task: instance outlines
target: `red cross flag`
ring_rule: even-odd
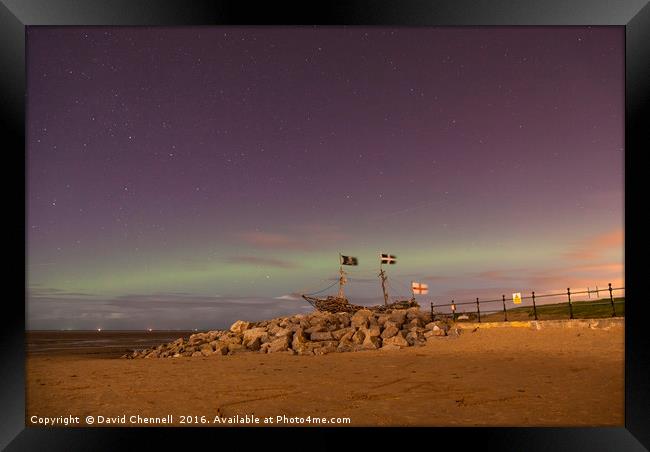
[[[412,290],[414,294],[428,294],[428,285],[423,283],[413,282],[412,283]]]

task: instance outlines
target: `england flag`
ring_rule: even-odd
[[[418,294],[422,295],[424,294],[428,294],[428,285],[423,283],[413,282],[412,283],[412,290],[414,294]]]
[[[380,256],[381,260],[381,264],[396,264],[396,256],[388,254],[382,253]]]

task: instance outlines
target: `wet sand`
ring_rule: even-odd
[[[214,417],[257,416],[262,422],[265,417],[287,416],[290,425],[316,425],[292,423],[290,417],[350,418],[352,426],[622,426],[624,422],[624,329],[620,326],[608,330],[584,328],[500,328],[463,331],[460,337],[442,337],[425,346],[392,351],[371,351],[313,356],[269,355],[253,353],[225,356],[130,360],[118,359],[120,347],[59,350],[44,353],[32,344],[26,363],[27,408],[26,424],[32,426],[31,417],[80,416],[79,426],[86,427],[85,416],[126,417],[126,426],[146,426],[127,422],[130,416],[159,417],[172,416],[172,425],[197,426],[193,424],[181,424],[183,415],[200,421],[204,415],[208,426],[234,424],[214,424]]]

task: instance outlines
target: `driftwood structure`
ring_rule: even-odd
[[[413,299],[407,300],[402,300],[382,305],[370,306],[365,306],[350,304],[345,297],[328,296],[327,298],[319,298],[302,295],[302,297],[318,310],[334,313],[341,312],[348,312],[353,313],[359,310],[366,309],[376,312],[384,312],[396,309],[407,309],[411,307],[419,307],[418,303]]]
[[[368,309],[374,312],[385,312],[396,309],[407,309],[411,307],[420,307],[415,300],[415,296],[408,300],[399,300],[392,303],[388,303],[388,295],[385,284],[387,277],[385,272],[380,264],[380,270],[379,277],[381,281],[381,285],[384,298],[384,305],[365,306],[350,304],[344,293],[343,287],[347,282],[346,273],[343,269],[343,265],[358,265],[355,257],[354,264],[347,264],[343,256],[339,254],[340,269],[339,270],[339,288],[337,296],[328,296],[325,298],[319,298],[304,294],[301,297],[310,303],[316,310],[334,313],[341,312],[348,312],[353,313],[362,309]],[[393,255],[382,254],[380,263],[387,263],[395,264],[395,259]]]

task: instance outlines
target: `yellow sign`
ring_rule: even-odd
[[[513,293],[513,303],[516,304],[521,304],[521,293]]]

